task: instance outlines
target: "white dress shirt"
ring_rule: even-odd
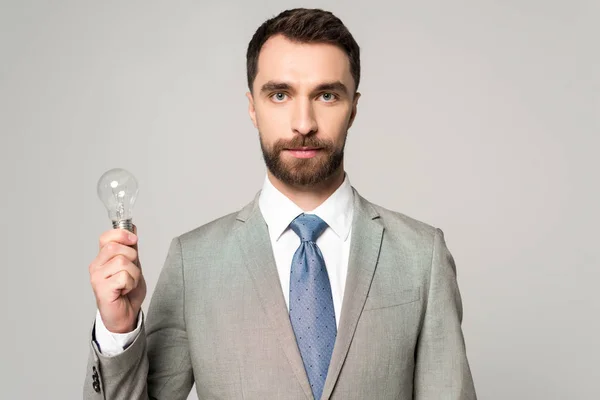
[[[316,215],[326,222],[328,226],[316,241],[323,255],[330,281],[337,326],[340,318],[345,285],[347,275],[353,213],[353,191],[346,173],[343,183],[334,193],[315,209],[310,211],[304,211],[274,187],[266,175],[262,190],[259,197],[259,208],[267,224],[274,257],[286,305],[289,310],[289,299],[290,271],[293,255],[301,244],[299,236],[288,226],[297,216],[303,213]],[[123,334],[112,333],[105,328],[98,310],[96,316],[95,336],[102,353],[107,356],[112,356],[122,353],[126,347],[134,341],[140,330],[143,318],[143,313],[140,309],[137,326],[134,331]]]
[[[284,297],[289,311],[289,295],[291,263],[295,252],[301,244],[300,237],[288,226],[299,214],[315,214],[327,223],[327,227],[316,242],[323,255],[331,286],[337,326],[339,321],[347,273],[353,212],[353,192],[347,174],[343,183],[334,193],[315,209],[311,211],[304,211],[273,186],[267,176],[259,199],[260,210],[268,226],[271,243]]]

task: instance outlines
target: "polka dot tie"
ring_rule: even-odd
[[[315,400],[320,399],[322,394],[337,333],[335,315],[330,283],[323,256],[315,241],[326,230],[327,224],[317,216],[312,214],[302,214],[289,224],[291,228],[300,238],[302,242],[293,257],[290,278],[290,291],[289,312],[291,322]]]

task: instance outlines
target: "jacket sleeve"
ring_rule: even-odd
[[[180,240],[176,237],[171,243],[165,264],[161,272],[148,309],[147,319],[143,322],[140,333],[126,350],[115,356],[102,355],[92,337],[91,346],[82,398],[92,400],[137,400],[186,399],[194,383],[184,317],[184,297],[183,264]]]
[[[414,384],[414,400],[476,400],[476,393],[466,353],[465,343],[461,326],[463,314],[462,303],[457,281],[455,262],[446,245],[443,232],[436,228],[434,239],[427,297],[427,304],[422,327],[416,348]]]

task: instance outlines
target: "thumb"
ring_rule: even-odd
[[[141,263],[139,257],[138,242],[139,244],[139,235],[138,238],[136,241],[136,243],[131,246],[134,249],[138,252],[137,257],[137,258],[134,264],[141,270]],[[132,224],[133,228],[133,232],[137,237],[137,226],[134,224]]]

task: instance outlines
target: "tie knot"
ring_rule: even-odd
[[[301,214],[293,220],[290,224],[291,229],[299,236],[302,242],[310,241],[315,242],[327,227],[327,223],[317,216],[313,214]]]

